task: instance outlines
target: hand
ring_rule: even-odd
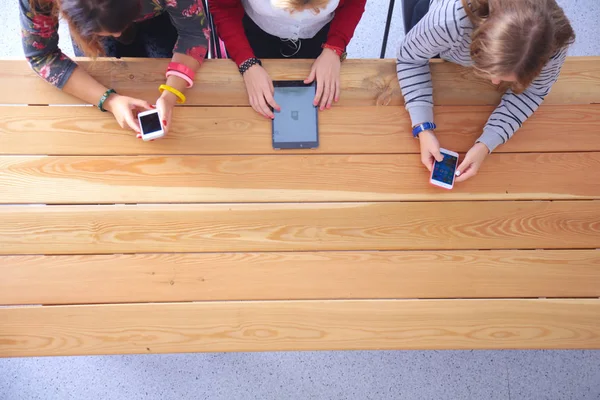
[[[164,91],[160,98],[157,101],[157,108],[165,130],[165,135],[167,134],[171,126],[172,114],[173,108],[175,107],[178,97],[168,91]]]
[[[273,98],[274,90],[273,83],[267,72],[262,66],[255,64],[246,71],[243,76],[248,94],[250,104],[256,112],[268,118],[273,119],[274,115],[270,107],[280,112],[280,108]]]
[[[303,83],[309,84],[317,80],[317,89],[313,104],[316,106],[320,105],[320,110],[329,109],[334,101],[338,103],[340,94],[340,79],[341,61],[339,56],[332,49],[324,48],[320,56],[315,61],[308,77]]]
[[[128,127],[138,133],[140,133],[140,128],[137,116],[138,110],[149,110],[154,108],[146,101],[116,94],[113,94],[105,101],[104,106],[105,109],[113,114],[116,120],[122,128]]]
[[[464,159],[457,169],[456,174],[457,178],[454,180],[457,182],[462,182],[476,175],[482,164],[485,159],[489,153],[489,150],[485,144],[481,143],[476,143],[467,153]]]
[[[419,135],[421,154],[421,160],[427,169],[431,172],[435,161],[439,162],[443,161],[443,156],[440,151],[440,147],[439,142],[436,137],[433,131],[428,130],[422,131]]]

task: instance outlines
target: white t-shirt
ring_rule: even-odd
[[[326,7],[317,14],[312,10],[307,10],[300,12],[290,12],[277,6],[278,0],[242,0],[244,8],[249,17],[264,31],[274,36],[284,39],[292,39],[292,40],[313,38],[319,31],[333,19],[335,11],[339,4],[339,0],[330,0]]]

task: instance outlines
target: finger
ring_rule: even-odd
[[[268,118],[273,119],[274,115],[272,111],[269,107],[265,98],[263,94],[259,100],[259,105],[262,111],[263,115],[264,115]]]
[[[336,103],[339,101],[341,91],[341,87],[339,77],[336,81],[335,97],[334,99]]]
[[[330,87],[330,95],[329,95],[326,107],[328,109],[330,109],[334,99],[336,92],[336,85],[335,81],[333,81]]]
[[[444,158],[441,152],[440,151],[439,147],[435,147],[437,148],[432,149],[431,153],[434,159],[439,162],[442,162]]]
[[[477,169],[472,167],[470,167],[470,168],[463,172],[458,176],[455,179],[456,182],[463,182],[476,175],[477,173]]]
[[[467,171],[471,164],[471,162],[469,158],[465,158],[457,168],[456,173],[457,176],[459,176],[466,172],[468,172]]]
[[[256,102],[253,98],[252,100],[251,98],[250,103],[251,106],[255,112],[262,115],[262,113],[260,109],[256,106]]]
[[[253,102],[256,111],[263,116],[267,118],[269,118],[268,111],[269,111],[265,101],[264,98],[254,97],[252,102]]]
[[[314,106],[318,106],[323,94],[324,86],[322,82],[321,81],[317,81],[317,85],[316,94],[313,103]]]
[[[131,98],[130,101],[130,106],[136,107],[148,110],[152,110],[154,107],[146,101],[138,99],[135,99]]]
[[[422,156],[421,160],[423,164],[430,172],[432,171],[433,163],[432,158],[428,156]]]
[[[330,96],[330,85],[326,84],[324,86],[324,90],[323,95],[321,99],[320,109],[323,110],[326,106]]]
[[[308,77],[304,80],[304,83],[307,84],[314,82],[316,75],[316,70],[313,63],[313,67],[312,67]]]
[[[473,165],[470,159],[465,159],[459,166],[456,171],[455,175],[456,175],[455,181],[458,182],[462,182],[473,176],[476,172],[476,170]]]
[[[138,133],[140,133],[141,129],[140,131],[139,123],[137,119],[133,118],[133,114],[130,112],[125,114],[125,123],[133,130]]]
[[[280,111],[280,107],[276,102],[273,95],[271,93],[267,93],[265,96],[267,102],[274,110],[279,111]]]

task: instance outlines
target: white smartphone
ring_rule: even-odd
[[[141,130],[143,140],[146,141],[154,140],[163,137],[165,133],[163,125],[157,110],[148,110],[150,111],[145,111],[138,114],[138,118]]]
[[[452,189],[454,184],[455,175],[458,164],[459,155],[455,152],[444,149],[439,149],[444,158],[441,162],[434,161],[430,182],[433,185],[447,189]]]

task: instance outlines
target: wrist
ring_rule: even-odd
[[[338,57],[340,61],[343,61],[346,57],[346,53],[344,49],[340,47],[334,46],[326,43],[322,45],[323,53],[329,52],[334,54]]]
[[[163,91],[160,97],[162,99],[169,104],[174,106],[177,102],[179,98],[174,94],[171,92],[167,90],[166,90],[164,91]]]
[[[241,64],[240,65],[238,69],[239,71],[242,76],[250,69],[257,65],[262,67],[262,62],[257,58],[253,57],[248,59]]]
[[[117,99],[121,96],[113,92],[104,102],[103,105],[104,110],[105,110],[113,114],[114,114],[113,107],[115,103],[116,99]]]
[[[475,147],[479,147],[482,151],[483,152],[485,150],[486,155],[491,153],[491,150],[485,143],[481,142],[476,142],[474,146]]]
[[[434,137],[435,137],[435,133],[431,130],[425,130],[421,132],[420,132],[418,136],[416,137],[420,140],[425,138]]]

